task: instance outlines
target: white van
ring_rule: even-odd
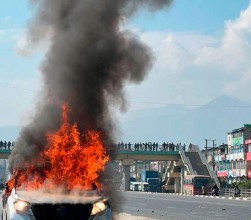
[[[149,184],[146,182],[142,182],[141,184],[140,191],[147,192],[151,191],[150,190]]]
[[[140,186],[141,182],[131,182],[130,185],[130,190],[133,191],[139,191],[139,184]]]

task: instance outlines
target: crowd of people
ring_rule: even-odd
[[[139,151],[177,151],[181,148],[183,148],[184,152],[186,150],[186,146],[184,143],[183,145],[180,143],[176,144],[172,143],[164,142],[163,143],[159,145],[158,142],[154,142],[136,143],[132,144],[129,142],[130,143],[119,142],[117,145],[117,149],[120,150]],[[190,143],[189,147],[191,145]]]
[[[14,142],[6,141],[2,141],[1,139],[0,144],[0,149],[2,149],[11,150],[14,146]]]

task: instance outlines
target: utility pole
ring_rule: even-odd
[[[212,151],[212,161],[213,171],[215,171],[215,167],[214,152],[214,148],[216,139],[210,139],[212,138],[208,139],[205,138],[206,144],[206,148],[205,146],[206,150],[206,154],[205,155],[207,159],[207,153],[208,145],[207,147],[208,141],[212,141],[213,142]]]
[[[213,159],[212,157],[213,165],[212,163],[213,167],[213,171],[215,171],[215,165],[214,152],[214,144],[216,140],[212,140],[213,142]]]
[[[205,146],[206,151],[205,154],[206,160],[207,158],[207,144],[208,140],[206,139],[205,138],[206,144],[206,148]]]
[[[213,150],[213,159],[214,157],[214,142],[217,140],[212,140],[213,144],[213,148],[212,146]]]

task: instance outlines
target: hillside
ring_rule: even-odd
[[[126,142],[144,142],[148,141],[161,143],[165,141],[177,143],[179,142],[189,144],[189,143],[198,144],[202,149],[205,144],[204,138],[208,138],[216,139],[216,144],[220,144],[227,141],[227,133],[233,129],[238,128],[243,126],[243,124],[251,123],[251,106],[248,104],[238,99],[226,96],[222,96],[213,100],[209,103],[207,105],[201,106],[195,109],[191,109],[181,105],[171,105],[155,109],[151,109],[134,111],[129,114],[124,116],[123,121],[120,125],[123,135],[122,140]]]

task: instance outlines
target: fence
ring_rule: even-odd
[[[234,195],[234,189],[223,188],[222,190],[221,188],[221,195],[224,196],[233,197]],[[240,197],[251,197],[251,189],[240,189]]]

